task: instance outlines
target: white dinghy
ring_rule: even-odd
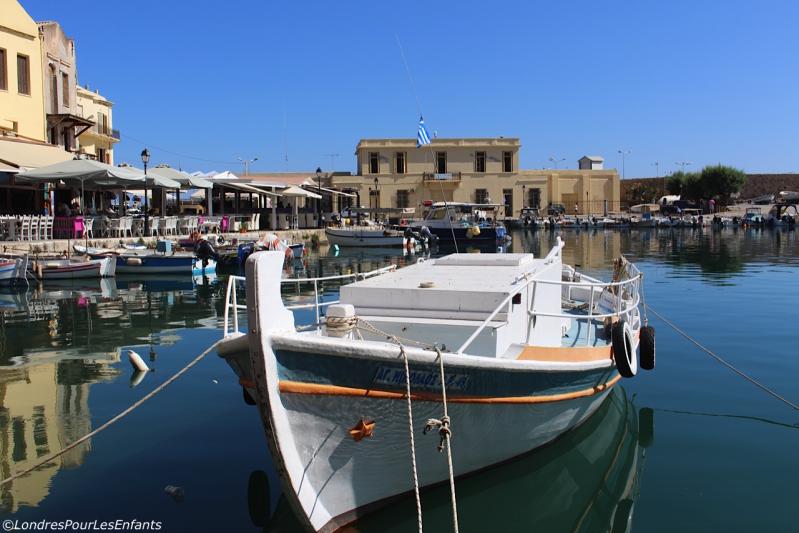
[[[453,254],[341,286],[339,302],[314,302],[317,318],[327,305],[327,319],[309,331],[297,331],[292,312],[284,306],[280,292],[283,255],[268,251],[251,255],[246,266],[248,333],[228,332],[219,349],[237,373],[246,394],[258,405],[273,458],[281,477],[285,495],[307,528],[334,532],[375,507],[414,491],[416,472],[420,489],[449,480],[447,454],[438,453],[449,445],[446,430],[451,423],[454,477],[466,474],[515,458],[547,443],[583,422],[598,408],[621,376],[632,377],[638,371],[637,349],[641,345],[641,367],[654,367],[654,330],[644,326],[639,308],[641,275],[635,266],[620,259],[613,282],[602,283],[561,264],[562,241],[543,260],[528,254]],[[440,438],[423,435],[431,422],[445,425]],[[242,309],[229,285],[227,310]]]

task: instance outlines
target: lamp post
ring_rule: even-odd
[[[321,213],[321,204],[322,200],[321,195],[322,197],[321,190],[321,180],[322,172],[320,167],[317,167],[316,172],[318,191],[320,198],[317,199],[317,218],[318,228],[322,228]]]
[[[548,158],[549,161],[554,163],[556,171],[558,168],[558,166],[560,162],[565,161],[565,158],[557,158],[553,156],[552,156]]]
[[[522,203],[522,209],[523,209],[528,206],[526,206],[526,186],[524,183],[522,186],[522,200],[521,205]]]
[[[621,155],[622,159],[622,179],[625,179],[626,175],[625,170],[625,156],[631,154],[631,150],[627,149],[626,150],[622,149],[620,149],[616,151]]]
[[[374,219],[376,223],[378,220],[378,215],[377,210],[380,206],[379,205],[379,186],[378,177],[376,176],[374,177],[375,193],[375,215]]]
[[[143,163],[145,179],[144,188],[144,209],[145,213],[144,222],[144,236],[148,236],[149,220],[148,197],[147,166],[149,162],[150,158],[150,153],[146,147],[141,153],[141,159]]]
[[[244,168],[244,175],[246,176],[248,175],[249,165],[250,164],[258,160],[258,156],[252,159],[247,160],[240,157],[236,158],[243,164]]]

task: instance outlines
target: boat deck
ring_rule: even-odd
[[[610,345],[610,339],[607,335],[603,321],[599,319],[591,319],[589,323],[586,315],[580,312],[565,311],[575,316],[570,328],[562,339],[562,347],[584,347],[588,346],[599,347]],[[588,334],[590,330],[590,345],[588,342]]]

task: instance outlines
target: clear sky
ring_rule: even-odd
[[[632,151],[626,158],[626,177],[654,175],[659,160],[661,174],[675,170],[676,161],[692,161],[691,169],[720,162],[755,172],[799,171],[798,153],[799,134],[799,1],[712,1],[700,0],[460,2],[206,1],[148,0],[75,3],[61,0],[21,0],[34,20],[58,20],[76,43],[80,83],[97,89],[114,102],[114,127],[122,130],[116,160],[138,163],[140,150],[147,145],[154,160],[191,170],[241,170],[237,157],[260,157],[253,171],[330,169],[329,153],[336,153],[335,170],[355,170],[354,148],[361,137],[415,137],[418,116],[416,100],[395,38],[402,42],[428,128],[442,137],[520,136],[522,169],[544,168],[549,157],[566,158],[561,167],[575,168],[577,159],[584,154],[605,156],[607,166],[622,169],[619,148]]]

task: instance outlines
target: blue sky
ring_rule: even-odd
[[[333,152],[336,170],[355,170],[354,148],[361,137],[414,137],[418,117],[416,101],[394,35],[402,42],[429,129],[442,137],[520,136],[522,168],[545,168],[550,156],[567,159],[560,166],[574,168],[581,154],[604,155],[607,166],[621,168],[620,147],[632,151],[626,158],[626,177],[654,175],[657,160],[662,174],[674,170],[676,161],[693,161],[690,169],[720,162],[755,172],[799,171],[796,154],[799,137],[799,1],[712,1],[402,2],[130,1],[79,4],[52,0],[22,0],[34,20],[56,19],[77,42],[79,80],[114,101],[114,126],[123,132],[116,160],[138,162],[141,148],[148,146],[155,160],[190,170],[241,170],[236,157],[260,157],[252,171],[328,169]]]

